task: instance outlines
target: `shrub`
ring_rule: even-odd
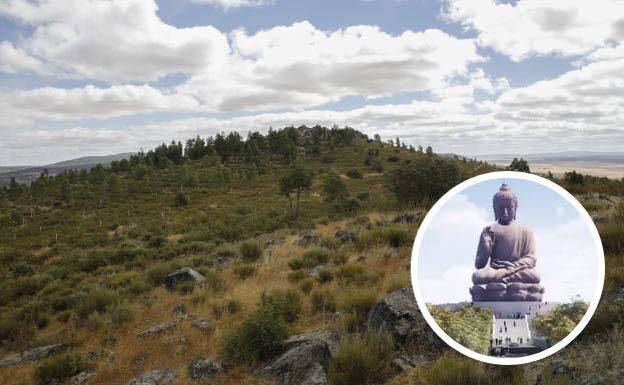
[[[364,266],[357,264],[346,264],[338,268],[336,272],[336,276],[339,282],[343,286],[367,286],[376,283],[383,277],[384,273],[383,271],[367,271]]]
[[[174,200],[174,204],[176,207],[180,207],[187,206],[189,202],[189,196],[184,193],[180,191],[181,192],[176,193]]]
[[[356,198],[361,201],[367,201],[370,197],[370,193],[368,192],[361,192],[356,195]]]
[[[166,238],[162,235],[155,235],[148,238],[148,246],[152,247],[153,248],[160,248],[166,245],[168,242],[167,238]]]
[[[350,338],[343,337],[340,350],[336,355],[332,357],[329,363],[328,378],[328,384],[333,385],[347,385],[356,384],[369,385],[382,383],[390,377],[393,373],[390,365],[393,353],[393,344],[391,336],[385,332],[369,331],[361,335],[356,335]]]
[[[288,262],[288,266],[293,270],[298,270],[303,268],[304,266],[304,262],[302,258],[296,257],[295,258],[291,258]]]
[[[340,309],[343,311],[359,314],[363,316],[367,314],[377,301],[377,294],[375,289],[367,289],[365,290],[354,290],[345,292],[340,299]]]
[[[252,262],[257,260],[263,255],[263,251],[259,244],[255,242],[251,241],[244,241],[240,246],[239,250],[241,255],[244,260]]]
[[[59,383],[89,368],[89,367],[81,357],[80,355],[74,354],[64,354],[66,355],[57,356],[47,359],[36,368],[34,374],[37,384],[43,385],[47,385],[51,383]]]
[[[307,278],[302,281],[299,286],[302,292],[306,294],[310,293],[314,285],[314,281],[310,278]]]
[[[344,265],[348,260],[348,256],[346,253],[342,252],[338,252],[333,255],[332,256],[332,262],[336,265]]]
[[[147,281],[154,286],[158,286],[163,284],[165,277],[176,269],[176,267],[168,263],[163,263],[156,265],[151,268],[147,271]]]
[[[215,318],[218,319],[225,313],[232,314],[239,312],[242,306],[238,300],[234,299],[227,299],[229,300],[220,301],[212,305],[212,308]]]
[[[202,270],[202,274],[204,275],[205,279],[204,284],[206,289],[211,291],[215,293],[221,293],[227,291],[227,284],[225,280],[221,276],[219,273],[213,270],[209,270],[205,269],[207,270]]]
[[[297,270],[293,271],[288,274],[288,281],[292,283],[296,283],[302,281],[306,276],[306,274],[301,270]]]
[[[253,365],[261,361],[267,360],[280,353],[283,347],[283,343],[287,337],[287,327],[285,321],[280,317],[276,318],[274,313],[268,308],[262,307],[251,313],[242,324],[225,336],[221,348],[221,355],[224,360],[237,364],[244,364]]]
[[[195,283],[192,281],[184,281],[176,284],[175,289],[179,292],[184,295],[192,294],[195,289]]]
[[[304,266],[309,268],[319,265],[324,264],[328,262],[330,253],[326,248],[320,247],[315,247],[310,249],[303,253],[302,257]]]
[[[333,280],[334,276],[332,271],[327,269],[322,269],[320,270],[319,271],[319,275],[317,279],[320,283],[325,283],[330,282]]]
[[[359,170],[355,169],[352,168],[352,169],[347,170],[346,175],[352,179],[361,179],[363,178],[362,174]]]
[[[334,312],[336,309],[336,298],[334,294],[331,290],[325,288],[314,291],[311,296],[312,310],[315,312]]]
[[[235,274],[240,278],[238,279],[244,280],[254,275],[256,271],[255,267],[253,266],[245,265],[241,265],[234,268],[234,270]]]
[[[299,295],[293,290],[282,291],[277,290],[269,294],[262,293],[260,300],[260,307],[267,309],[275,315],[273,316],[282,318],[285,322],[290,323],[294,322],[297,318],[301,310],[301,301]]]
[[[385,245],[396,248],[413,243],[413,238],[414,238],[412,234],[405,230],[397,227],[384,227],[370,230],[366,230],[360,233],[358,239],[357,244],[360,249],[368,249],[373,247]]]
[[[435,362],[432,367],[425,371],[424,376],[428,385],[454,385],[458,384],[473,385],[484,385],[489,384],[489,378],[484,365],[480,363],[467,358],[460,357],[452,353],[447,353]]]
[[[91,314],[95,312],[100,313],[104,313],[112,304],[116,303],[118,299],[116,293],[100,289],[95,289],[81,298],[76,308],[76,312],[79,318],[86,319]]]
[[[608,224],[610,225],[600,226],[599,231],[602,242],[604,248],[605,254],[610,255],[619,255],[624,254],[624,224]]]

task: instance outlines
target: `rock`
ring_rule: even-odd
[[[338,346],[340,338],[339,333],[328,331],[322,331],[302,334],[294,336],[288,339],[286,343],[287,350],[263,368],[257,371],[256,375],[273,379],[280,385],[327,385],[327,368],[330,357],[338,351]]]
[[[418,220],[419,216],[419,213],[409,213],[411,214],[406,214],[400,215],[394,218],[393,222],[396,224],[409,224],[414,223]]]
[[[80,357],[85,360],[93,360],[98,358],[102,356],[105,353],[102,351],[93,351],[85,353]]]
[[[187,309],[185,305],[183,304],[178,304],[180,305],[176,305],[172,310],[172,314],[175,316],[182,316],[186,314],[187,313]]]
[[[149,356],[145,353],[143,353],[133,358],[131,364],[133,368],[137,368],[147,361],[148,357]]]
[[[174,369],[155,369],[147,372],[142,375],[131,380],[126,383],[126,385],[160,385],[167,384],[173,381],[176,375]]]
[[[165,287],[169,290],[173,290],[179,282],[190,281],[198,283],[202,283],[205,281],[205,277],[195,270],[191,268],[188,267],[177,270],[167,275],[164,283]]]
[[[432,361],[428,360],[422,356],[409,356],[404,354],[400,354],[391,361],[391,367],[400,372],[405,372],[418,367],[431,365]]]
[[[94,369],[87,369],[70,378],[69,380],[71,384],[75,384],[78,385],[83,384],[87,382],[89,378],[96,374],[96,370]]]
[[[357,262],[361,264],[365,264],[367,260],[368,259],[364,256],[359,256],[357,260]]]
[[[176,327],[177,323],[177,321],[171,321],[169,322],[168,322],[151,327],[140,332],[138,334],[139,337],[145,337],[150,335],[157,334],[162,332]]]
[[[6,357],[0,361],[0,367],[10,366],[24,361],[33,361],[41,359],[49,356],[55,353],[69,349],[73,345],[69,344],[54,344],[35,348],[31,349]]]
[[[356,236],[355,232],[339,229],[341,230],[337,230],[335,234],[335,238],[342,243],[353,242],[357,240],[357,236]]]
[[[300,236],[300,238],[294,241],[292,245],[303,247],[309,246],[313,244],[317,244],[320,240],[319,236],[315,235],[311,233],[305,233]]]
[[[214,322],[215,321],[203,319],[201,320],[199,320],[193,323],[192,326],[199,329],[207,329],[211,328]]]
[[[225,371],[225,367],[220,363],[211,361],[212,360],[199,358],[194,360],[189,364],[187,369],[190,377],[193,379],[209,379],[214,377]]]
[[[390,333],[395,343],[402,348],[409,354],[421,353],[425,355],[429,354],[433,354],[444,348],[445,344],[432,330],[422,316],[415,299],[411,286],[409,286],[390,293],[383,298],[371,309],[367,316],[363,326],[367,329],[384,330]]]
[[[191,321],[196,319],[197,318],[195,314],[185,314],[181,316],[180,319],[186,321]]]
[[[342,313],[340,311],[336,311],[332,316],[332,322],[336,322],[340,320],[342,316]]]
[[[307,276],[311,278],[318,279],[320,276],[320,271],[321,271],[326,268],[325,267],[324,265],[320,265],[308,270],[307,275]]]

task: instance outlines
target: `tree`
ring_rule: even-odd
[[[296,162],[280,180],[280,194],[284,196],[288,197],[291,209],[292,209],[292,195],[295,195],[296,202],[294,219],[297,219],[299,215],[300,199],[303,192],[308,190],[311,188],[313,177],[312,171],[304,166],[301,162]]]
[[[530,169],[527,161],[522,158],[518,159],[519,158],[514,158],[508,168],[510,171],[514,171],[530,173]]]
[[[427,146],[426,150],[426,154],[428,155],[432,155],[433,154],[433,150],[431,146]]]
[[[571,185],[580,185],[584,184],[584,178],[583,174],[579,173],[577,173],[574,169],[573,171],[564,173],[564,178],[563,178],[565,183]]]
[[[460,181],[460,173],[458,167],[452,160],[438,157],[422,157],[408,162],[404,162],[399,166],[389,171],[387,180],[390,188],[399,200],[410,203],[417,203],[433,199],[437,199]]]
[[[347,188],[347,187],[338,174],[330,170],[325,176],[323,180],[323,194],[325,202],[330,203],[334,207],[340,207],[343,201],[348,198],[349,194]]]

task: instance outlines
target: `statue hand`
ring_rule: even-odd
[[[515,264],[513,262],[507,261],[492,261],[491,263],[491,267],[495,269],[502,269],[511,268],[515,267]]]

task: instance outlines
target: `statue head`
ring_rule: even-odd
[[[516,196],[507,185],[503,183],[498,192],[493,196],[493,207],[495,215],[495,219],[502,225],[507,225],[516,218],[516,212],[518,205],[518,200]]]

